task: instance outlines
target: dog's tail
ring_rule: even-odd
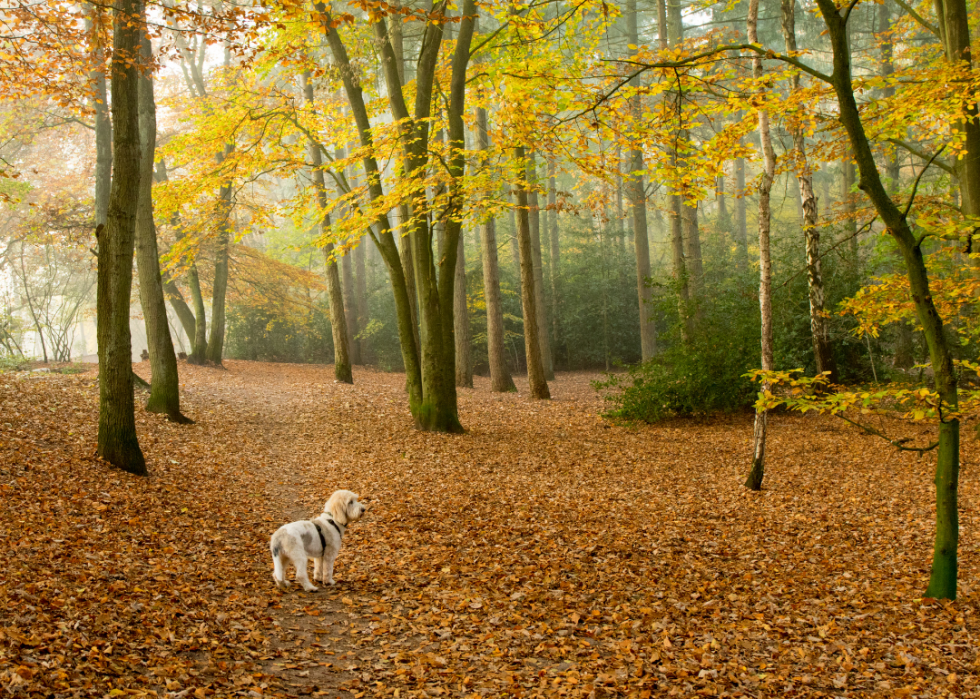
[[[285,586],[285,567],[281,555],[283,552],[283,546],[278,536],[274,535],[270,541],[270,548],[272,555],[274,568],[273,572],[273,576],[277,586],[281,587]]]

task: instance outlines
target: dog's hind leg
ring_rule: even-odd
[[[290,586],[286,579],[285,566],[278,554],[273,556],[274,567],[273,576],[277,586],[282,589],[286,589]]]
[[[318,588],[311,583],[308,578],[307,563],[307,559],[304,557],[302,561],[293,561],[296,565],[296,581],[301,584],[304,590],[308,592],[315,592]]]

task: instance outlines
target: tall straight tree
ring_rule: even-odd
[[[140,177],[140,152],[138,82],[138,58],[140,47],[142,5],[139,0],[117,0],[113,10],[113,51],[111,65],[111,77],[113,136],[113,164],[106,225],[95,228],[98,241],[97,323],[100,399],[97,455],[119,468],[138,475],[147,475],[146,464],[136,433],[131,338],[129,322],[136,219]]]
[[[656,332],[653,317],[652,290],[648,283],[651,273],[648,231],[646,194],[643,173],[644,169],[643,154],[637,144],[632,144],[629,151],[629,175],[626,182],[626,193],[631,212],[636,272],[637,293],[639,302],[639,318],[642,361],[648,361],[656,352]],[[625,8],[629,57],[635,56],[640,43],[637,16],[636,0],[626,0]],[[637,122],[641,119],[641,102],[639,93],[630,98],[630,117]],[[639,79],[634,77],[633,86],[638,87]]]
[[[527,160],[527,170],[526,175],[529,186],[528,190],[529,222],[532,250],[532,256],[534,264],[535,292],[537,323],[542,362],[546,380],[554,380],[554,372],[548,326],[545,298],[543,267],[541,248],[541,221],[538,197],[538,187],[537,166],[535,154],[531,153]]]
[[[560,249],[558,215],[557,188],[555,160],[548,159],[548,209],[547,224],[549,244],[549,279],[551,290],[551,313],[553,345],[552,355],[553,361],[560,350],[562,340],[560,318],[561,307],[560,288]]]
[[[758,109],[758,130],[763,157],[763,171],[760,178],[758,219],[759,235],[760,277],[759,295],[761,324],[761,366],[764,371],[772,371],[774,367],[771,293],[772,289],[772,270],[770,250],[770,228],[771,222],[770,195],[775,175],[776,157],[773,149],[767,109],[763,106]],[[755,418],[753,459],[751,469],[745,485],[752,490],[760,490],[763,483],[768,413],[767,409],[757,409]],[[759,0],[749,0],[747,23],[747,38],[750,43],[758,44],[758,22]],[[761,83],[764,71],[761,55],[756,54],[753,59],[753,77],[760,86],[760,100],[765,97]],[[763,392],[768,388],[764,383]]]
[[[691,313],[689,277],[685,252],[682,217],[682,197],[672,187],[667,196],[670,225],[670,234],[673,269],[672,273],[678,299],[679,315],[682,320],[681,331],[682,337],[685,342],[689,341],[693,332],[693,325]],[[678,47],[681,41],[680,28],[682,20],[679,4],[671,3],[669,12],[665,0],[658,0],[658,23],[659,47],[661,51]],[[675,140],[670,149],[671,164],[676,168],[679,162]],[[671,107],[677,114],[680,110],[679,97],[675,92],[664,98],[677,103]]]
[[[324,240],[323,250],[325,259],[327,291],[330,310],[331,331],[334,349],[334,370],[335,380],[342,383],[353,383],[348,334],[338,265],[334,255],[334,244],[329,240],[330,220],[327,212],[328,200],[323,169],[323,157],[320,144],[315,142],[311,138],[308,143],[308,156],[311,162],[313,183],[316,191],[317,203],[321,212],[320,225],[321,236]],[[302,87],[305,101],[310,110],[314,109],[314,91],[309,72],[305,71],[302,77]]]
[[[517,199],[517,235],[520,257],[521,294],[523,310],[525,346],[530,396],[535,399],[551,399],[541,355],[537,312],[536,305],[534,262],[529,217],[528,183],[527,178],[528,169],[526,152],[522,145],[514,148],[514,159],[522,180],[516,187],[512,187]]]
[[[138,94],[138,112],[141,158],[135,233],[135,244],[139,283],[139,294],[144,317],[152,377],[150,393],[146,408],[151,412],[164,413],[174,422],[183,423],[191,422],[181,413],[177,362],[167,315],[160,269],[152,196],[154,177],[154,159],[156,144],[156,114],[151,67],[152,61],[152,49],[149,37],[143,36],[141,40],[140,68]]]
[[[461,223],[461,180],[465,166],[462,112],[464,107],[466,79],[476,7],[472,0],[463,3],[457,41],[451,63],[449,111],[449,204],[439,214],[445,230],[445,254],[437,261],[443,273],[438,275],[433,247],[434,239],[422,178],[429,163],[429,121],[432,114],[432,98],[447,3],[439,2],[428,17],[417,64],[414,114],[408,111],[386,18],[375,17],[373,26],[390,109],[398,128],[403,176],[413,192],[409,228],[418,293],[421,347],[415,344],[410,308],[401,262],[391,234],[387,212],[375,212],[375,241],[389,270],[395,296],[403,358],[406,367],[410,406],[417,425],[424,430],[460,432],[454,376],[455,356],[453,325],[454,274]],[[380,204],[384,196],[377,160],[371,152],[373,145],[372,127],[360,87],[346,47],[325,4],[315,4],[354,116],[364,153],[363,160],[370,202]]]
[[[473,388],[473,374],[470,347],[470,332],[466,285],[464,235],[459,235],[454,284],[454,325],[455,347],[455,378],[457,387]]]
[[[806,257],[811,334],[817,373],[827,372],[831,381],[837,383],[837,372],[830,343],[827,318],[824,307],[824,287],[819,248],[819,238],[817,202],[813,187],[813,176],[807,157],[804,132],[801,123],[791,127],[796,162],[799,169],[797,176],[803,212],[803,229]],[[796,37],[795,20],[796,0],[782,0],[781,4],[783,33],[787,52],[792,54],[798,51]],[[800,89],[800,76],[797,71],[792,78],[792,90],[797,93]]]
[[[481,237],[481,254],[482,258],[487,321],[487,343],[491,385],[491,392],[508,392],[516,390],[507,362],[504,340],[503,312],[501,298],[495,219],[489,216],[483,224],[483,233]],[[486,109],[479,107],[476,114],[478,146],[482,154],[480,162],[482,168],[487,168],[489,141]]]

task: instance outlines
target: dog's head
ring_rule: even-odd
[[[324,512],[330,514],[337,523],[345,526],[360,519],[368,509],[366,505],[358,501],[358,495],[348,490],[338,490],[333,493],[327,502],[324,507]]]

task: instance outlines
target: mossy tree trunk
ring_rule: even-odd
[[[137,206],[140,176],[140,144],[138,110],[138,57],[142,27],[140,20],[142,9],[140,0],[118,0],[113,11],[113,54],[111,68],[113,139],[113,164],[106,225],[98,229],[97,318],[100,398],[97,455],[119,468],[138,475],[147,475],[146,464],[136,434],[130,326],[130,306]]]
[[[928,348],[943,415],[954,414],[958,407],[957,383],[951,351],[942,320],[935,306],[921,249],[922,240],[915,236],[902,209],[893,201],[884,187],[854,94],[847,31],[848,11],[839,9],[832,0],[816,0],[827,27],[833,53],[833,72],[831,76],[821,76],[832,84],[837,97],[841,122],[847,132],[859,172],[858,187],[867,195],[892,238],[896,241],[904,259],[912,297]],[[959,420],[943,416],[939,429],[939,441],[934,481],[936,489],[936,527],[932,569],[926,597],[955,599],[957,588],[958,508],[957,501],[959,466]]]
[[[146,407],[149,412],[164,413],[174,422],[183,423],[191,422],[181,414],[177,362],[167,316],[160,270],[152,195],[156,138],[156,111],[151,70],[152,50],[149,38],[144,36],[141,41],[138,111],[141,159],[135,234],[136,257],[138,270],[140,299],[144,317],[152,377],[150,393]]]

